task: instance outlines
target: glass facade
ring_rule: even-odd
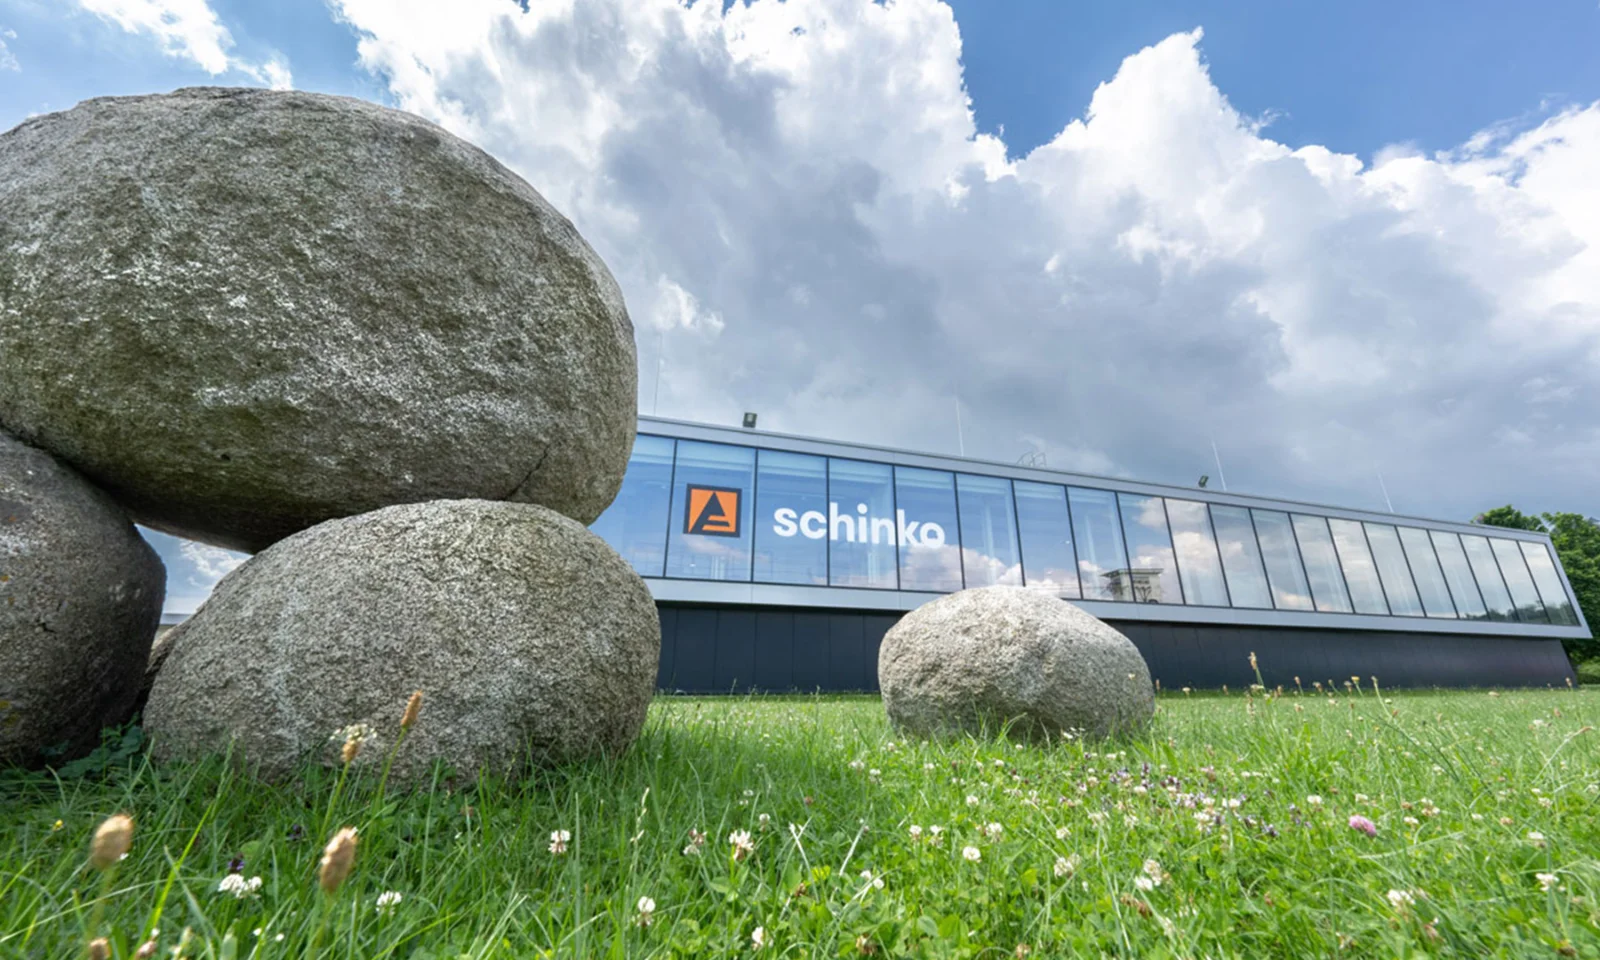
[[[1018,480],[1013,483],[1019,530],[1024,533],[1020,545],[1025,586],[1048,591],[1063,598],[1078,598],[1080,594],[1071,518],[1068,506],[1066,488],[1057,485]]]
[[[1273,604],[1261,551],[1248,509],[1240,507],[1212,504],[1210,510],[1231,601],[1234,607],[1271,609]]]
[[[1393,615],[1419,617],[1425,614],[1415,586],[1407,559],[1396,529],[1388,525],[1367,523],[1364,530],[1372,552],[1390,610]]]
[[[1011,480],[957,473],[956,478],[963,566],[966,582],[969,587],[996,585],[1022,585],[1021,561],[1017,546],[1016,515],[1012,500]]]
[[[1113,592],[1120,599],[1130,598],[1138,602],[1183,604],[1184,600],[1175,562],[1170,531],[1162,498],[1119,493],[1118,499],[1129,560],[1127,568],[1113,577]]]
[[[1389,612],[1383,588],[1361,522],[1342,519],[1329,519],[1328,523],[1355,613],[1384,615]]]
[[[948,472],[904,467],[895,467],[896,517],[901,535],[900,556],[900,583],[903,590],[950,592],[962,589],[963,583],[961,552],[954,535],[958,528],[954,475]]]
[[[1165,504],[1171,529],[1172,539],[1185,600],[1192,605],[1229,606],[1229,595],[1206,503],[1168,498]]]
[[[1026,586],[1071,599],[1476,620],[1577,626],[1579,619],[1553,553],[1541,542],[1158,496],[640,433],[617,498],[591,527],[644,577],[944,593],[993,584]]]

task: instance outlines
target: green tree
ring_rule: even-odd
[[[1577,513],[1546,513],[1541,516],[1529,516],[1508,505],[1487,510],[1475,517],[1473,523],[1541,532],[1549,535],[1591,632],[1600,629],[1600,520]],[[1576,661],[1600,658],[1600,641],[1592,638],[1587,640],[1568,640],[1563,642],[1569,655]]]

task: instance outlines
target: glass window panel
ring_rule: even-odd
[[[1120,586],[1113,581],[1113,592],[1131,592],[1132,598],[1138,602],[1181,604],[1183,595],[1176,569],[1171,539],[1162,498],[1119,493],[1118,497],[1130,563],[1123,575],[1127,582]]]
[[[1440,618],[1456,618],[1456,613],[1445,578],[1426,531],[1400,526],[1398,534],[1426,616]]]
[[[1518,619],[1525,622],[1548,623],[1550,619],[1544,608],[1517,541],[1501,538],[1491,538],[1490,542],[1513,601]]]
[[[1105,600],[1133,600],[1126,592],[1119,595],[1113,588],[1113,577],[1126,586],[1126,562],[1123,538],[1116,508],[1115,494],[1109,491],[1071,487],[1068,491],[1071,517],[1075,536],[1077,560],[1083,598]]]
[[[1405,553],[1395,528],[1388,525],[1367,523],[1364,527],[1391,611],[1394,615],[1420,617],[1424,612]]]
[[[1016,479],[1013,483],[1019,526],[1019,536],[1026,586],[1047,591],[1058,597],[1078,598],[1079,590],[1075,552],[1065,487]]]
[[[1329,524],[1350,596],[1356,612],[1366,614],[1388,614],[1388,608],[1375,564],[1360,522],[1341,519],[1329,519]]]
[[[1274,604],[1277,609],[1296,610],[1313,610],[1315,607],[1289,516],[1285,513],[1251,509],[1251,513],[1258,538]]]
[[[1523,541],[1520,546],[1537,588],[1553,623],[1564,625],[1578,625],[1578,620],[1561,582],[1557,569],[1548,548],[1544,544]]]
[[[893,498],[892,468],[888,465],[843,459],[829,459],[829,516],[830,582],[834,585],[894,589],[897,585],[897,556]]]
[[[826,461],[824,457],[761,449],[757,462],[754,578],[756,582],[827,585],[827,525],[828,509]]]
[[[1228,589],[1233,606],[1271,609],[1272,601],[1255,532],[1247,508],[1210,504],[1210,511]]]
[[[1185,500],[1167,499],[1165,504],[1185,602],[1192,605],[1228,606],[1229,599],[1223,576],[1220,558],[1205,503]]]
[[[669,577],[748,582],[750,577],[751,551],[752,489],[756,454],[753,448],[680,439],[677,448],[666,572]]]
[[[957,473],[957,483],[963,568],[967,587],[977,587],[1000,584],[1021,586],[1022,577],[1010,480]]]
[[[1443,531],[1430,531],[1432,541],[1457,610],[1464,619],[1485,619],[1488,615],[1482,598],[1459,538],[1456,534]]]
[[[1291,518],[1317,611],[1351,613],[1352,607],[1326,520],[1320,517],[1295,514]]]
[[[626,469],[624,480],[614,500],[589,528],[616,550],[642,576],[659,577],[663,576],[668,532],[669,497],[672,480],[674,441],[670,438],[640,434],[636,438]]]
[[[951,592],[962,589],[961,550],[956,542],[957,520],[954,475],[948,472],[906,467],[895,467],[897,517],[900,535],[900,589]]]
[[[1461,540],[1488,612],[1488,619],[1501,621],[1514,619],[1514,608],[1510,595],[1505,586],[1492,550],[1486,538],[1473,535],[1461,535]]]

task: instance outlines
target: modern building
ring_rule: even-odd
[[[691,692],[876,690],[877,645],[899,615],[946,592],[996,584],[1048,591],[1109,622],[1133,639],[1164,689],[1254,683],[1247,656],[1256,652],[1267,684],[1342,684],[1356,676],[1390,686],[1564,685],[1574,677],[1560,639],[1588,637],[1590,632],[1548,538],[1540,534],[1077,474],[641,416],[626,479],[613,505],[592,525],[644,578],[658,603],[663,631],[660,687]]]

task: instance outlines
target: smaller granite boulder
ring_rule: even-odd
[[[164,598],[165,570],[158,556],[109,497],[47,454],[0,433],[0,763],[32,764],[75,757],[98,745],[101,728],[127,720],[140,693],[148,652],[157,627]]]
[[[194,757],[233,745],[234,754],[269,780],[287,778],[306,760],[338,762],[345,731],[357,730],[364,741],[356,764],[381,766],[394,744],[408,699],[416,689],[425,694],[420,716],[395,757],[393,780],[422,782],[440,760],[468,780],[483,770],[515,775],[528,763],[553,764],[621,751],[638,735],[654,690],[660,652],[660,624],[650,592],[628,563],[582,525],[544,506],[475,500],[453,500],[394,506],[320,524],[276,543],[226,576],[196,614],[169,633],[167,656],[152,686],[144,720],[158,758]]]
[[[1154,698],[1150,672],[1131,640],[1099,619],[1062,600],[1038,591],[1002,586],[965,590],[936,599],[907,614],[884,636],[879,653],[879,683],[889,719],[904,732],[922,736],[1005,731],[1016,739],[1045,739],[1070,734],[1097,737],[1141,729],[1153,716]]]

